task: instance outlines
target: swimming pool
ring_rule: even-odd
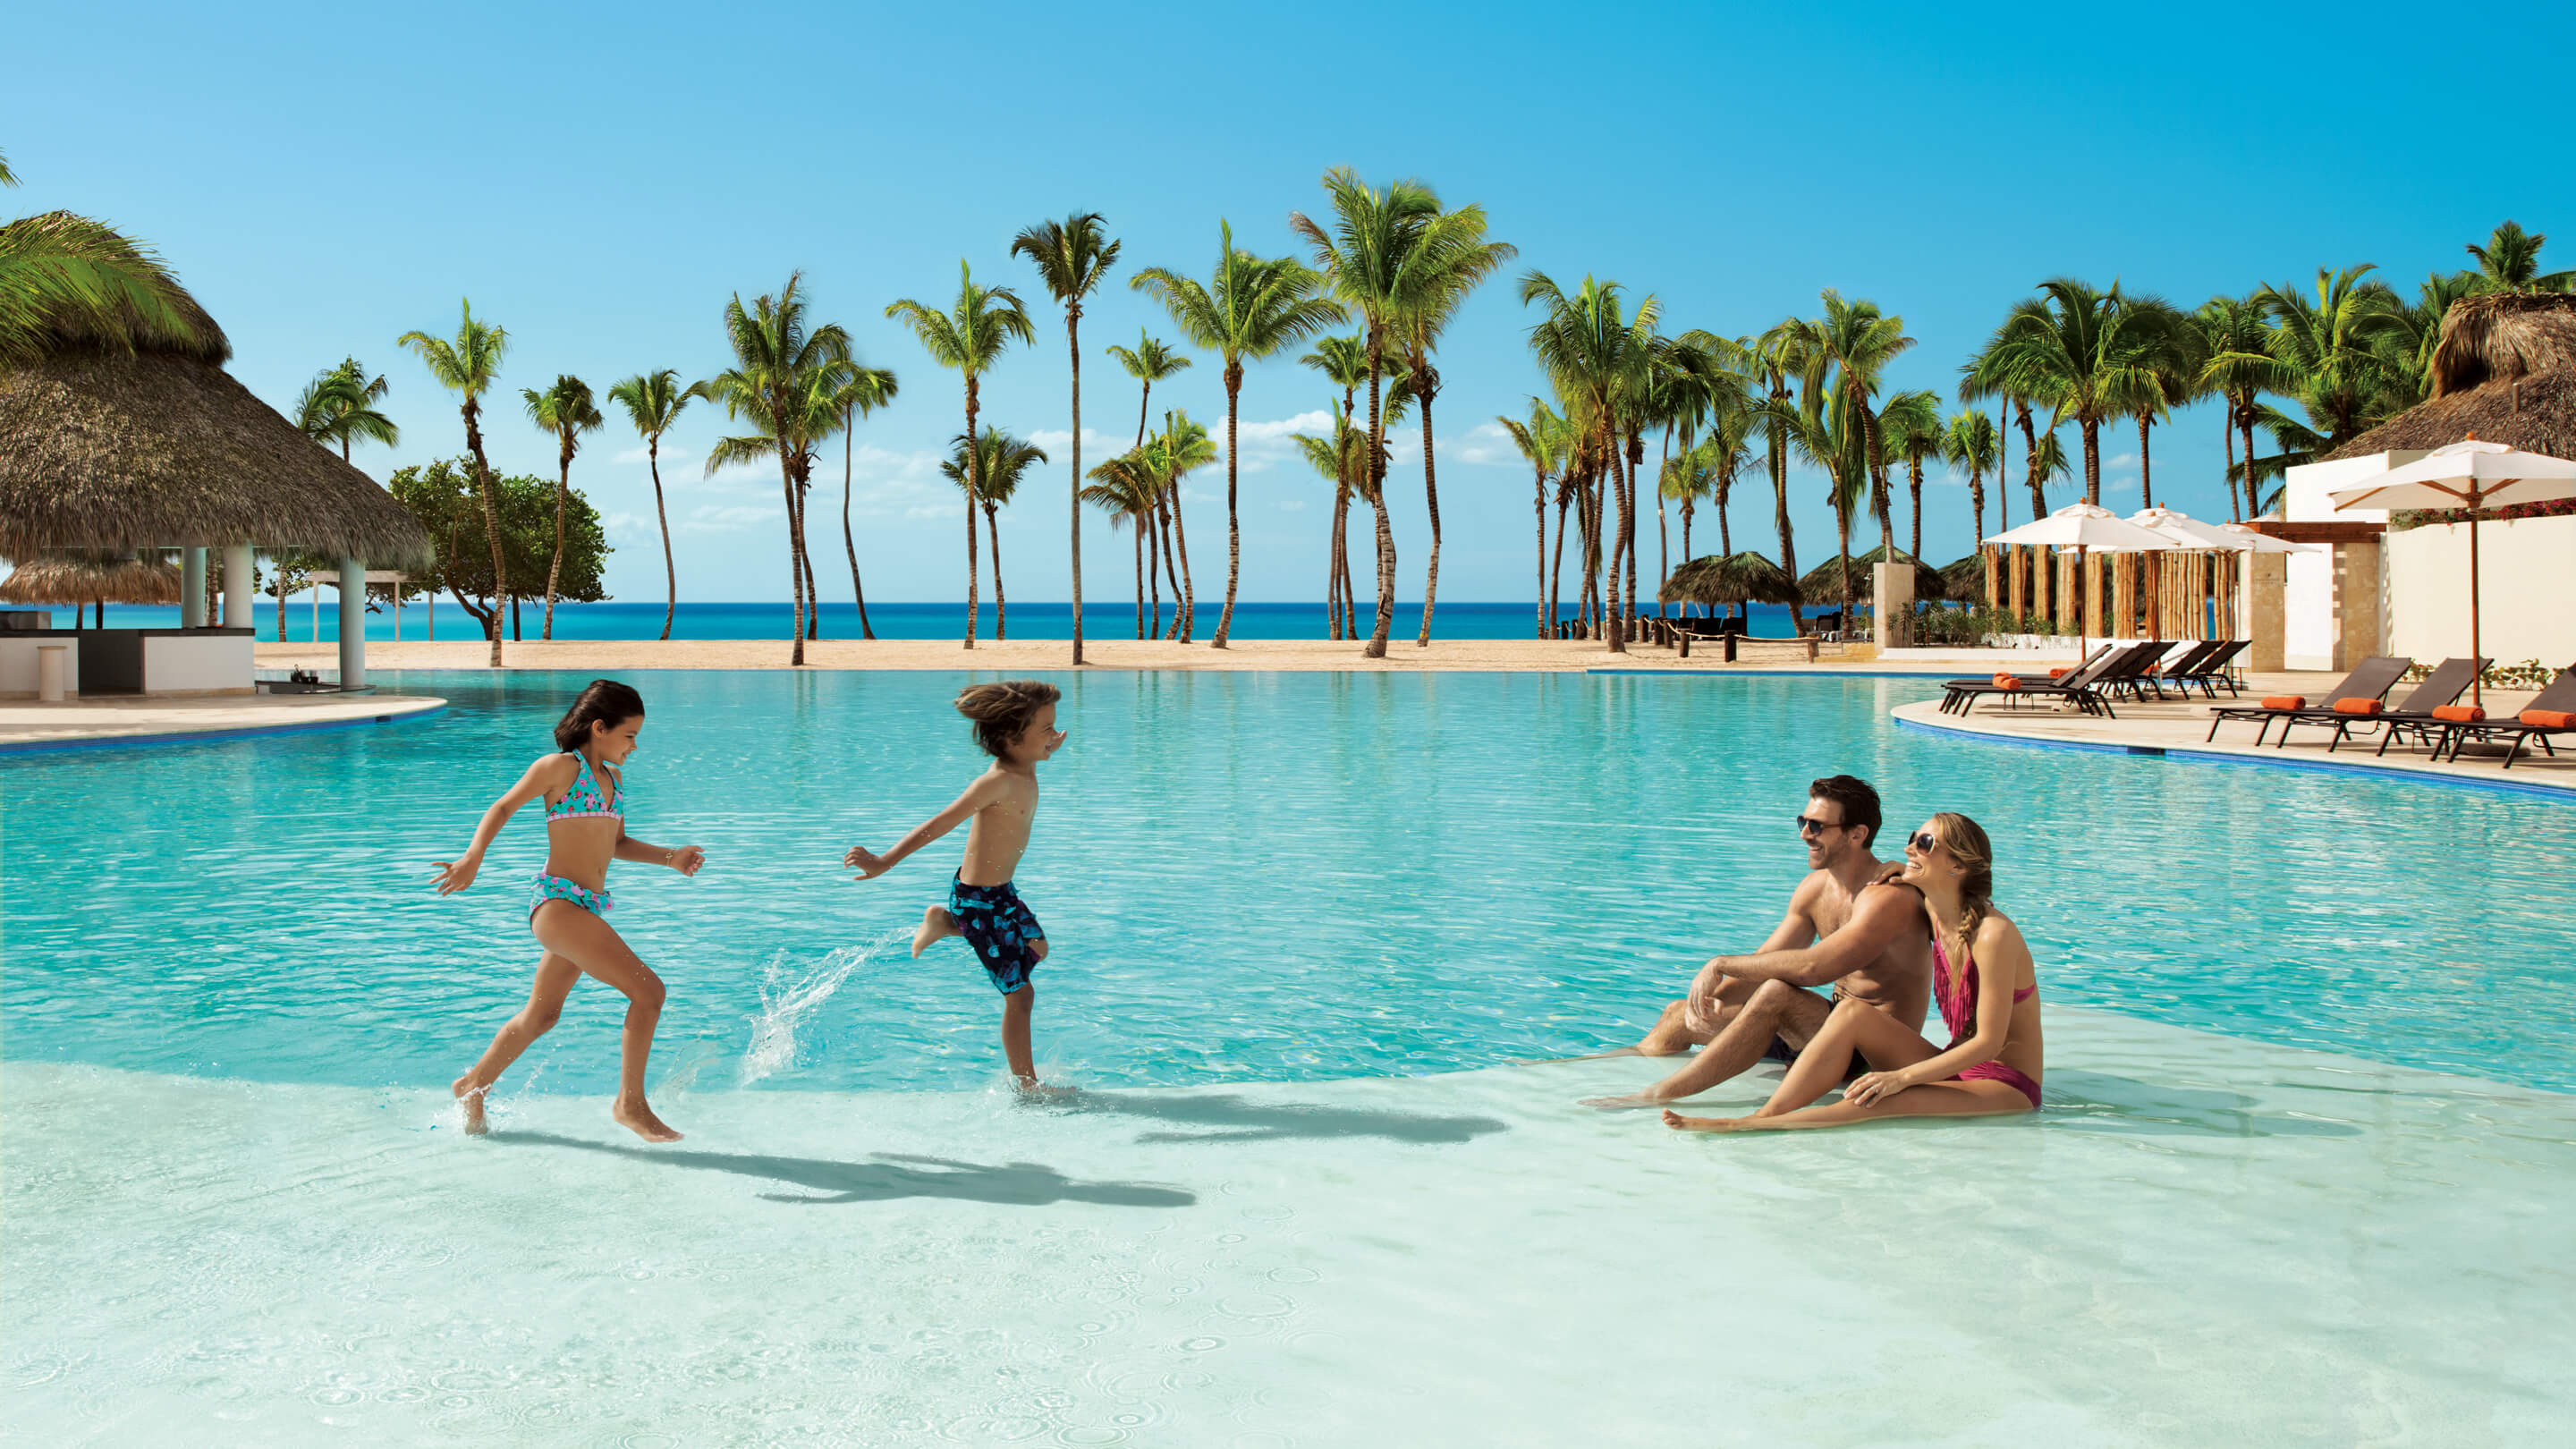
[[[1900,832],[1937,808],[1973,814],[1998,842],[1998,899],[2030,936],[2050,1000],[2394,1063],[2576,1091],[2576,810],[2550,800],[2342,775],[1996,748],[1889,727],[1887,709],[1929,693],[1911,681],[1454,675],[1111,673],[1060,677],[1070,744],[1044,771],[1044,807],[1019,883],[1051,936],[1037,1034],[1044,1065],[1090,1086],[1163,1086],[1453,1071],[1625,1042],[1706,956],[1763,938],[1804,865],[1791,821],[1811,777],[1846,770],[1876,782]],[[468,896],[432,895],[429,863],[463,847],[481,810],[541,750],[577,676],[394,675],[452,702],[437,723],[182,748],[96,750],[0,762],[10,822],[8,1057],[270,1081],[372,1086],[443,1083],[467,1065],[523,993],[533,961],[522,886],[544,852],[534,812],[509,827]],[[837,865],[851,842],[882,849],[955,796],[981,763],[947,699],[969,675],[641,673],[650,722],[630,778],[637,834],[710,852],[696,880],[631,865],[613,870],[620,929],[671,984],[655,1072],[698,1088],[957,1088],[995,1069],[990,992],[959,948],[908,958],[908,929],[945,889],[962,837],[866,884]],[[618,998],[586,987],[501,1093],[606,1091]]]
[[[688,1141],[648,1150],[607,1122],[618,998],[590,984],[496,1094],[493,1137],[459,1138],[445,1087],[526,988],[523,878],[543,848],[534,815],[512,826],[468,896],[435,899],[428,872],[542,744],[575,676],[401,675],[453,705],[422,723],[195,746],[95,749],[0,760],[7,968],[0,980],[1,1438],[53,1445],[1218,1445],[1908,1444],[2537,1444],[2576,1418],[2562,1347],[2576,1331],[2573,809],[2525,796],[2257,767],[1993,747],[1891,727],[1909,681],[1469,675],[1119,674],[1065,678],[1067,727],[1021,882],[1057,949],[1039,974],[1041,1069],[1088,1088],[1076,1106],[1026,1109],[995,1089],[994,996],[953,946],[915,963],[900,944],[944,883],[954,844],[862,885],[836,864],[852,839],[881,847],[949,799],[978,765],[946,698],[967,675],[634,674],[653,714],[630,777],[637,833],[711,851],[700,878],[619,866],[617,921],[671,984],[653,1098]],[[1902,830],[1933,808],[1964,808],[1996,835],[2001,899],[2033,937],[2049,1012],[2049,1111],[2025,1119],[1713,1141],[1573,1105],[1660,1074],[1651,1062],[1504,1065],[1628,1040],[1706,953],[1760,939],[1802,863],[1790,821],[1809,778],[1840,769],[1875,780]],[[1757,1075],[1712,1094],[1713,1110],[1749,1107],[1773,1084]]]

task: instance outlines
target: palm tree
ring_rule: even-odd
[[[2264,311],[2259,299],[2214,296],[2194,313],[2194,324],[2200,333],[2203,364],[2196,384],[2224,401],[2222,432],[2227,454],[2227,474],[2232,518],[2239,521],[2251,515],[2242,502],[2252,494],[2252,478],[2237,458],[2237,439],[2242,436],[2244,459],[2251,460],[2259,394],[2285,386],[2287,374],[2269,352]]]
[[[852,458],[856,420],[891,402],[898,394],[897,376],[890,370],[865,367],[853,364],[842,378],[833,398],[845,447],[845,465],[843,521],[845,549],[853,575],[854,601],[863,639],[876,639],[865,608],[863,583],[855,551],[850,512],[854,488]]]
[[[1134,447],[1141,450],[1145,440],[1152,385],[1194,365],[1193,359],[1174,351],[1162,340],[1150,337],[1140,327],[1140,341],[1137,350],[1114,345],[1106,349],[1140,385],[1139,422]],[[1168,530],[1157,494],[1157,512],[1144,543],[1149,576],[1158,568],[1167,572],[1172,580],[1175,600],[1179,598],[1179,580],[1169,558]],[[1160,636],[1159,582],[1155,583],[1154,633]]]
[[[1291,212],[1290,225],[1310,246],[1336,297],[1361,315],[1369,375],[1368,479],[1365,494],[1377,497],[1378,612],[1365,657],[1384,658],[1394,607],[1396,550],[1382,495],[1386,450],[1381,377],[1400,346],[1399,327],[1419,250],[1441,213],[1437,196],[1419,180],[1399,180],[1382,189],[1368,187],[1351,168],[1335,168],[1324,173],[1321,182],[1333,207],[1334,225],[1330,233],[1301,212]]]
[[[1942,458],[1946,433],[1938,396],[1927,390],[1910,390],[1890,395],[1879,417],[1879,428],[1888,458],[1905,463],[1909,473],[1910,542],[1907,553],[1920,561],[1922,541],[1922,498],[1924,463]]]
[[[1839,373],[1846,403],[1857,426],[1862,457],[1871,482],[1873,509],[1880,525],[1882,548],[1894,548],[1890,503],[1884,473],[1886,451],[1881,445],[1879,422],[1869,405],[1885,367],[1893,358],[1914,346],[1914,339],[1903,335],[1903,318],[1882,315],[1875,302],[1865,299],[1847,303],[1835,289],[1825,289],[1820,296],[1826,314],[1816,322],[1812,344]]]
[[[2284,456],[2270,461],[2274,470],[2326,455],[2386,418],[2386,403],[2406,363],[2376,345],[2401,325],[2402,304],[2384,283],[2364,280],[2374,265],[2365,263],[2340,269],[2319,268],[2312,297],[2292,284],[2266,285],[2256,295],[2272,324],[2266,336],[2267,352],[2286,371],[2284,393],[2297,400],[2307,417],[2305,429],[2276,414],[2275,437],[2285,441]]]
[[[658,638],[669,640],[676,611],[676,576],[663,489],[658,476],[658,449],[660,437],[691,402],[708,397],[707,384],[699,381],[683,387],[677,383],[678,370],[666,368],[649,374],[636,374],[612,386],[608,394],[611,401],[621,406],[648,447],[648,459],[656,500],[657,523],[665,549],[667,598],[665,620]]]
[[[887,307],[885,315],[905,321],[937,364],[959,372],[964,380],[966,437],[975,437],[981,375],[991,367],[1011,340],[1034,344],[1034,330],[1015,292],[1006,287],[983,288],[973,283],[968,263],[960,259],[961,286],[949,312],[936,311],[912,299],[900,299]],[[980,488],[974,455],[970,450],[967,488],[966,537],[969,572],[966,649],[974,648],[977,619],[977,568],[974,520]]]
[[[1503,263],[1518,255],[1515,246],[1486,240],[1487,218],[1481,205],[1471,205],[1452,212],[1441,212],[1429,222],[1401,274],[1393,321],[1394,339],[1401,348],[1410,379],[1411,394],[1420,409],[1426,501],[1431,540],[1417,648],[1430,643],[1442,546],[1442,527],[1436,487],[1436,457],[1432,413],[1441,377],[1430,359],[1439,339],[1469,295]]]
[[[2477,275],[2483,290],[2503,292],[2564,292],[2576,285],[2576,271],[2564,271],[2543,275],[2538,270],[2538,256],[2547,238],[2545,234],[2524,232],[2517,222],[2509,218],[2496,227],[2485,245],[2470,243],[2464,249],[2478,264]]]
[[[2197,380],[2205,361],[2199,329],[2189,317],[2155,297],[2131,296],[2124,303],[2131,313],[2146,316],[2150,325],[2129,327],[2130,340],[2113,374],[2105,380],[2104,393],[2118,410],[2133,418],[2138,425],[2141,507],[2153,508],[2150,425],[2201,393]]]
[[[1526,421],[1498,415],[1495,420],[1512,440],[1523,458],[1533,467],[1537,547],[1536,597],[1538,601],[1537,638],[1546,639],[1552,621],[1547,606],[1547,519],[1548,483],[1564,468],[1565,421],[1541,399],[1532,396]],[[1687,513],[1684,533],[1687,541]]]
[[[1321,294],[1324,278],[1289,258],[1263,259],[1234,246],[1229,222],[1220,220],[1220,253],[1210,287],[1161,267],[1145,269],[1130,280],[1130,288],[1154,295],[1190,342],[1223,356],[1227,409],[1226,445],[1229,565],[1226,599],[1211,646],[1227,648],[1239,580],[1240,532],[1237,510],[1237,429],[1244,360],[1269,357],[1346,316],[1341,307]]]
[[[952,438],[951,456],[941,464],[941,472],[964,489],[972,478],[977,482],[974,497],[986,515],[995,578],[996,642],[1006,639],[1006,609],[998,534],[998,507],[1010,502],[1030,466],[1049,461],[1044,450],[988,425],[977,439],[970,459],[966,437]]]
[[[2155,298],[2125,296],[2117,283],[2101,292],[2076,279],[2059,277],[2041,283],[2040,296],[2017,304],[1988,350],[2035,401],[2052,406],[2052,423],[2076,421],[2082,439],[2086,502],[2099,504],[2101,476],[2099,429],[2104,420],[2131,410],[2139,372],[2154,373],[2150,360],[2179,321],[2178,314]]]
[[[295,409],[297,427],[306,435],[326,444],[336,442],[348,462],[353,440],[364,440],[393,446],[399,443],[399,429],[390,418],[373,406],[388,394],[389,384],[381,374],[369,379],[362,363],[347,357],[340,366],[318,373],[299,396]]]
[[[1082,436],[1078,329],[1085,299],[1101,282],[1120,254],[1121,242],[1105,238],[1099,213],[1076,213],[1060,223],[1051,221],[1027,228],[1013,240],[1012,253],[1027,256],[1039,271],[1041,282],[1065,311],[1071,369],[1071,435],[1070,440],[1072,664],[1084,663],[1081,560]],[[998,548],[996,543],[997,615],[1000,606]]]
[[[1134,535],[1136,607],[1136,639],[1146,639],[1146,603],[1148,583],[1146,560],[1147,537],[1159,505],[1160,488],[1143,466],[1140,447],[1113,457],[1094,467],[1090,475],[1096,481],[1082,491],[1081,499],[1109,513],[1113,527],[1130,527]],[[1157,597],[1156,622],[1159,627],[1159,601]]]
[[[1328,557],[1328,609],[1332,639],[1341,639],[1356,636],[1355,603],[1348,576],[1347,525],[1349,507],[1358,486],[1350,475],[1337,476],[1331,542]],[[1357,389],[1368,381],[1371,363],[1364,335],[1348,336],[1330,336],[1319,339],[1315,349],[1301,356],[1299,363],[1322,372],[1329,381],[1343,390],[1336,417],[1347,418],[1355,413]],[[1342,450],[1335,454],[1355,464],[1364,464],[1363,450]]]
[[[485,622],[489,648],[488,666],[502,667],[501,602],[509,593],[492,490],[491,472],[479,427],[480,399],[496,378],[509,341],[505,329],[474,320],[468,299],[463,300],[461,325],[452,340],[436,338],[418,330],[402,334],[397,344],[413,351],[440,385],[463,396],[461,412],[487,530],[495,588],[500,596]]]
[[[1984,483],[1987,472],[1998,465],[1998,434],[1994,421],[1979,410],[1964,409],[1951,417],[1941,442],[1940,456],[1949,466],[1968,470],[1976,544],[1981,550],[1985,536],[1983,514],[1985,500]]]
[[[1189,644],[1195,621],[1194,576],[1188,559],[1180,482],[1189,473],[1216,461],[1216,448],[1206,429],[1180,410],[1167,410],[1165,430],[1149,440],[1145,450],[1148,462],[1162,486],[1164,515],[1169,519],[1170,535],[1178,566],[1173,633],[1180,643]]]
[[[87,218],[60,211],[22,218],[0,227],[0,374],[35,360],[65,331],[119,351],[154,346],[214,353],[215,362],[229,356],[229,344],[194,305],[152,249]]]
[[[555,437],[559,443],[559,482],[555,545],[550,561],[541,638],[550,640],[559,581],[568,506],[568,469],[577,451],[579,435],[599,429],[605,422],[595,405],[591,389],[579,378],[565,373],[547,390],[523,389],[523,398],[528,416],[538,429]]]
[[[1762,395],[1747,404],[1765,439],[1767,468],[1774,488],[1776,532],[1780,543],[1780,566],[1792,581],[1798,577],[1788,499],[1787,462],[1797,415],[1790,384],[1803,368],[1803,339],[1797,319],[1784,319],[1744,346],[1755,381],[1764,389]],[[1804,634],[1803,601],[1792,587],[1790,602],[1794,632]]]
[[[1625,409],[1633,405],[1651,362],[1655,323],[1661,308],[1652,295],[1641,301],[1633,317],[1625,316],[1618,282],[1598,282],[1588,276],[1571,297],[1543,272],[1533,270],[1524,276],[1518,289],[1524,305],[1538,303],[1546,313],[1530,330],[1530,347],[1542,370],[1589,424],[1589,441],[1616,488]],[[1611,651],[1626,653],[1624,618],[1634,610],[1634,597],[1620,604],[1614,562],[1607,634]],[[1623,538],[1633,538],[1633,493],[1620,486]]]
[[[807,611],[812,601],[803,526],[803,493],[810,477],[813,444],[832,427],[837,411],[831,403],[852,364],[849,334],[837,324],[808,327],[800,272],[792,273],[780,294],[758,296],[747,311],[737,293],[732,294],[722,315],[736,365],[707,380],[707,395],[725,408],[728,418],[748,422],[751,434],[719,439],[708,454],[704,469],[709,476],[723,466],[775,457],[780,470],[788,526],[794,601],[791,666],[804,665]]]

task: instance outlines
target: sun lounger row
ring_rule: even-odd
[[[2392,709],[2384,702],[2387,693],[2413,665],[2408,658],[2375,655],[2363,661],[2315,705],[2305,696],[2266,697],[2256,705],[2217,707],[2207,739],[2213,740],[2220,725],[2232,721],[2258,721],[2257,747],[2279,726],[2276,748],[2286,747],[2292,728],[2303,725],[2332,729],[2328,751],[2373,726],[2380,731],[2379,755],[2401,737],[2429,747],[2431,759],[2458,758],[2464,744],[2510,741],[2502,766],[2509,769],[2527,744],[2536,742],[2543,753],[2554,756],[2553,737],[2576,733],[2576,667],[2563,671],[2510,719],[2490,719],[2482,707],[2458,704],[2458,700],[2491,661],[2459,657],[2445,661]]]
[[[2186,699],[2195,685],[2213,700],[2222,686],[2233,696],[2238,690],[2230,670],[2251,641],[2146,641],[2129,645],[2105,645],[2073,669],[2042,677],[2004,672],[1985,678],[1947,680],[1940,708],[1944,713],[1966,713],[1981,699],[2000,696],[2008,708],[2024,702],[2072,703],[2086,713],[2116,718],[2110,702],[2117,698],[2142,699],[2150,693],[2163,700],[2169,687]]]

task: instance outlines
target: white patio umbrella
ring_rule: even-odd
[[[2480,633],[2478,525],[2473,511],[2576,497],[2576,461],[2518,450],[2501,443],[2479,441],[2473,437],[2435,450],[2417,461],[2396,467],[2365,483],[2329,493],[2338,510],[2365,509],[2472,510],[2469,527],[2471,656],[2480,658]],[[2472,701],[2482,703],[2480,684],[2473,680]]]
[[[2310,547],[2268,537],[2240,524],[2214,524],[2199,520],[2160,505],[2131,515],[2127,521],[2175,540],[2179,549],[2240,553],[2288,553],[2313,551]]]
[[[2160,552],[2186,547],[2175,539],[2123,519],[2098,505],[2078,501],[2059,509],[2045,517],[1987,538],[1985,542],[2072,549],[2078,554],[2078,578],[2082,573],[2081,555],[2087,550],[2123,552]],[[2090,636],[2080,632],[2078,654],[2082,654]]]

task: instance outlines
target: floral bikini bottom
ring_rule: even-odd
[[[605,889],[593,891],[567,878],[548,874],[537,874],[533,879],[529,909],[531,921],[537,909],[550,900],[566,901],[604,919],[613,907],[612,896]]]

